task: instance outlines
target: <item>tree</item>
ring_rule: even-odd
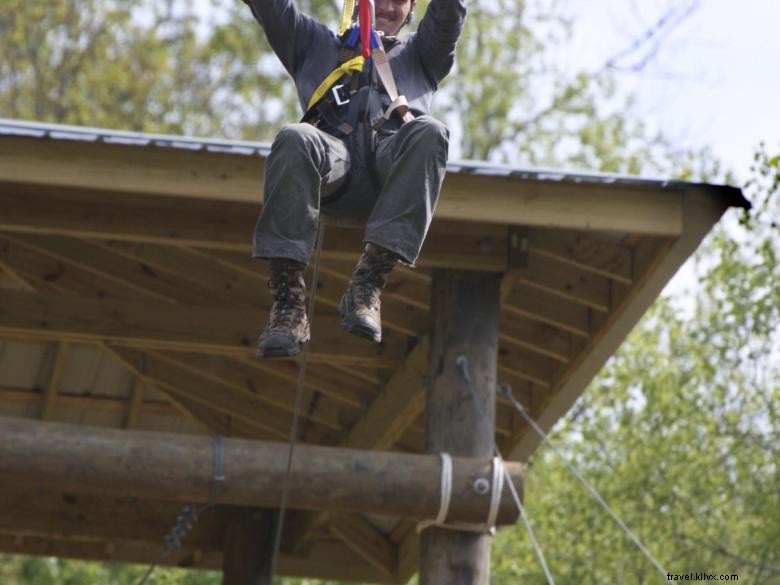
[[[758,211],[747,218],[737,239],[719,230],[699,257],[704,286],[694,312],[688,316],[669,299],[660,301],[559,428],[555,440],[670,568],[698,567],[749,574],[757,584],[777,579],[780,522],[765,522],[777,516],[777,416],[778,245],[770,221],[777,216],[777,159],[760,153],[753,184]],[[52,3],[7,0],[0,5],[0,116],[152,132],[270,140],[283,122],[298,118],[298,104],[291,83],[273,58],[261,31],[242,2],[213,0],[207,21],[183,0],[62,0]],[[461,133],[459,155],[521,164],[578,166],[590,170],[661,173],[691,179],[719,176],[722,170],[707,152],[678,152],[661,136],[648,136],[630,103],[614,102],[614,83],[609,67],[564,78],[550,58],[550,44],[565,42],[571,26],[558,3],[499,0],[474,0],[454,74],[444,82],[437,112]],[[542,449],[534,458],[529,478],[528,505],[560,583],[650,580],[650,568],[602,513],[588,501],[550,452]],[[0,564],[0,581],[14,585],[44,583],[134,583],[145,568],[40,559],[5,559]],[[543,582],[523,532],[505,531],[496,544],[496,583],[515,583],[520,578]],[[159,569],[149,583],[217,583],[218,575]],[[308,0],[300,5],[328,22],[335,22],[339,10],[332,0]]]
[[[692,306],[682,307],[678,300],[661,297],[555,431],[553,441],[582,472],[671,573],[701,572],[736,575],[757,584],[780,583],[780,427],[780,235],[776,227],[780,211],[780,157],[769,157],[762,148],[756,156],[754,176],[747,184],[756,206],[738,225],[718,227],[697,255],[701,283]],[[527,507],[558,583],[659,582],[652,567],[599,507],[588,497],[550,449],[542,448],[531,458]],[[500,536],[495,555],[496,583],[544,582],[524,531],[519,527]]]

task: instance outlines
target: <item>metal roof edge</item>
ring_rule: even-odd
[[[148,133],[0,118],[0,135],[23,136],[42,139],[69,140],[133,146],[164,147],[248,155],[268,156],[272,145],[264,142],[193,137]],[[576,184],[616,184],[628,186],[645,186],[666,189],[704,188],[723,198],[727,206],[748,209],[752,206],[744,196],[741,188],[728,185],[690,182],[671,179],[582,171],[568,171],[557,169],[522,167],[476,160],[450,160],[447,164],[448,172],[479,176],[505,177],[509,179],[557,182]]]

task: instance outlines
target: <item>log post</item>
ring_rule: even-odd
[[[429,453],[447,452],[452,455],[484,458],[492,456],[495,410],[500,274],[468,271],[434,270],[431,297],[431,347],[427,390],[426,445]],[[491,535],[486,534],[429,527],[421,536],[420,585],[489,585]],[[456,358],[461,355],[467,358],[474,387],[481,409],[477,408],[473,398],[456,365]],[[490,498],[473,493],[474,498]]]
[[[259,508],[274,508],[280,506],[289,444],[230,438],[223,439],[225,479],[214,502],[212,496],[215,470],[213,438],[208,436],[110,429],[0,417],[0,479],[3,486],[34,489],[51,484],[70,492],[144,498],[191,504],[211,503]],[[301,445],[297,446],[288,481],[288,508],[337,512],[373,513],[417,519],[434,517],[439,507],[439,493],[430,487],[439,485],[441,473],[439,459],[431,455]],[[453,458],[451,519],[464,522],[480,522],[487,514],[490,502],[472,497],[475,479],[492,477],[489,457],[477,458]],[[517,509],[506,491],[498,511],[498,523],[513,524],[517,518]],[[508,464],[508,470],[518,482],[521,478],[521,464]]]
[[[225,524],[222,585],[272,585],[272,561],[276,523],[278,522],[278,511],[268,509],[237,507],[227,507],[225,511]]]

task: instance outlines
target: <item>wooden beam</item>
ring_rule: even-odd
[[[128,412],[128,400],[111,396],[77,395],[60,393],[57,400],[58,404],[66,408],[118,413]],[[26,404],[40,404],[41,394],[36,390],[0,387],[0,401],[14,402]],[[145,401],[139,405],[140,412],[165,416],[173,416],[178,413],[167,403],[156,401]]]
[[[99,493],[121,497],[142,497],[201,504],[210,499],[213,447],[211,438],[203,436],[91,428],[57,423],[32,423],[28,420],[4,418],[0,427],[0,469],[6,485],[24,488],[40,485],[57,485],[63,490],[85,493]],[[429,489],[440,482],[441,469],[437,457],[301,445],[296,448],[288,483],[289,508],[402,515],[411,518],[434,517],[439,507],[439,494]],[[228,438],[224,440],[226,480],[216,503],[256,507],[279,507],[282,495],[282,479],[286,474],[287,444]],[[450,517],[455,521],[476,521],[486,517],[489,501],[474,497],[473,484],[476,479],[491,477],[490,459],[455,458]],[[498,517],[500,525],[517,520],[517,511],[510,497],[506,496],[501,501]],[[520,465],[509,465],[509,472],[519,481]]]
[[[351,429],[343,445],[352,448],[379,449],[389,449],[400,437],[417,416],[423,411],[425,402],[424,381],[430,344],[427,336],[418,342],[401,367],[399,367],[359,421]]]
[[[44,236],[33,234],[6,235],[6,239],[24,246],[100,278],[155,300],[173,303],[183,303],[204,305],[211,304],[216,296],[204,290],[197,284],[182,282],[161,271],[156,271],[146,264],[132,260],[105,248],[95,246],[90,243],[77,238],[50,235]]]
[[[171,352],[146,352],[142,357],[136,354],[133,358],[124,352],[124,357],[137,364],[144,363],[148,377],[159,381],[166,380],[171,384],[181,388],[189,388],[199,380],[211,387],[221,395],[237,401],[241,400],[249,416],[254,416],[257,411],[261,409],[268,414],[270,419],[279,418],[289,427],[286,419],[294,413],[296,385],[286,384],[279,384],[274,380],[258,379],[255,372],[247,368],[243,368],[241,363],[217,356],[204,356]],[[302,418],[341,433],[343,429],[341,409],[329,401],[318,400],[314,408],[301,413]],[[303,405],[310,405],[314,400],[315,391],[304,389]],[[122,349],[116,348],[117,353],[123,354]]]
[[[228,507],[223,510],[226,516],[223,555],[223,572],[222,585],[272,585],[274,568],[273,564],[274,540],[278,518],[278,511],[239,507]]]
[[[0,491],[4,507],[0,516],[0,532],[13,532],[30,536],[61,536],[85,540],[98,539],[107,541],[120,540],[150,543],[162,549],[163,538],[173,527],[181,510],[181,504],[147,499],[113,497],[99,494],[80,494],[61,491],[55,486],[39,486],[32,490],[18,491],[4,486]],[[203,513],[192,531],[187,534],[184,541],[187,546],[210,549],[221,547],[225,520],[223,508],[213,507]]]
[[[0,334],[24,334],[44,339],[62,339],[100,343],[105,340],[131,347],[250,357],[254,355],[255,334],[262,326],[260,314],[256,325],[248,322],[245,310],[216,307],[184,307],[164,303],[76,298],[72,296],[28,293],[0,290]],[[338,315],[323,314],[316,317],[319,326],[315,329],[309,359],[314,362],[358,364],[369,362],[378,366],[391,367],[398,364],[406,352],[406,339],[388,340],[380,345],[372,345],[340,330]]]
[[[248,425],[256,427],[276,438],[282,440],[288,437],[291,423],[291,416],[281,413],[276,409],[269,409],[267,404],[251,394],[247,394],[181,369],[161,359],[155,354],[142,352],[134,349],[106,346],[106,350],[137,375],[165,392],[197,403],[241,421]]]
[[[515,315],[543,323],[573,334],[582,338],[588,338],[590,334],[590,310],[584,305],[562,298],[558,295],[551,294],[545,290],[522,283],[519,273],[513,270],[505,274],[504,281],[516,280],[507,291],[502,303],[502,312],[508,314]]]
[[[227,250],[251,256],[251,235],[259,209],[257,204],[224,202],[216,203],[196,198],[183,202],[181,198],[110,191],[94,191],[64,187],[52,187],[24,184],[5,184],[0,181],[0,230],[9,234],[37,234],[96,240],[134,242],[184,246],[207,250]],[[506,267],[505,228],[485,223],[452,222],[438,220],[431,226],[420,262],[421,266],[456,266],[480,270],[501,270]],[[355,263],[362,247],[362,231],[358,229],[329,226],[322,259]]]
[[[144,378],[137,376],[132,386],[130,401],[127,410],[127,415],[123,424],[123,428],[128,429],[133,429],[137,427],[143,401],[143,394],[145,383]]]
[[[88,297],[107,298],[148,299],[150,295],[141,293],[132,288],[124,287],[113,280],[102,279],[94,274],[65,263],[51,256],[20,244],[0,235],[0,249],[5,255],[6,262],[21,276],[30,281],[40,293],[63,292],[67,294],[77,294]]]
[[[329,530],[344,542],[348,547],[365,560],[390,577],[395,574],[397,563],[397,554],[396,547],[388,541],[386,537],[370,524],[358,516],[352,515],[329,515]]]
[[[643,240],[646,244],[635,251],[635,269],[633,275],[635,284],[628,294],[600,325],[599,331],[595,333],[568,371],[557,383],[544,407],[534,414],[538,425],[546,431],[566,412],[608,359],[613,354],[678,269],[689,257],[727,208],[727,202],[715,197],[705,189],[691,189],[686,192],[684,200],[684,235],[676,240],[648,238]],[[512,458],[526,460],[542,440],[526,427],[510,441]]]
[[[610,280],[597,274],[576,269],[569,265],[534,253],[529,253],[527,266],[514,269],[517,275],[517,282],[540,290],[560,298],[568,300],[602,312],[608,312],[610,299]],[[520,305],[518,294],[515,289],[507,298],[509,304]]]
[[[183,549],[160,560],[161,544],[143,543],[121,540],[113,541],[110,555],[104,540],[80,540],[58,535],[21,537],[17,534],[0,532],[0,552],[14,554],[52,556],[97,561],[109,561],[142,564],[157,563],[162,566],[199,569],[222,570],[222,550],[198,551],[185,545]],[[332,542],[323,542],[314,547],[310,555],[305,556],[281,553],[279,561],[279,574],[294,577],[366,583],[400,583],[364,561],[342,545]]]
[[[36,288],[26,279],[22,276],[4,260],[2,256],[0,256],[0,274],[7,282],[0,282],[4,286],[21,289],[30,292],[35,292]]]
[[[0,181],[68,186],[76,188],[134,192],[203,199],[222,203],[239,202],[257,205],[261,200],[263,180],[264,159],[258,156],[116,144],[79,142],[78,150],[69,141],[49,140],[7,135],[0,142],[0,156],[5,162],[0,171]],[[665,235],[679,235],[682,224],[680,189],[668,186],[662,190],[655,185],[607,183],[597,180],[578,183],[542,179],[468,174],[451,169],[445,180],[437,210],[439,218],[506,224],[510,223],[591,230],[610,230]]]
[[[430,453],[444,452],[459,456],[490,457],[494,452],[496,388],[498,351],[497,347],[501,275],[449,270],[435,270],[431,298],[431,345],[426,415],[426,444]],[[489,585],[491,534],[431,527],[422,532],[420,547],[420,585],[436,585],[444,583],[467,583],[471,585]],[[467,360],[471,383],[464,380],[459,362],[462,358]]]
[[[59,342],[53,347],[54,353],[54,357],[51,371],[44,394],[41,406],[40,415],[40,420],[46,420],[50,419],[56,402],[67,357],[69,346],[67,342]]]
[[[628,285],[632,284],[632,260],[630,248],[621,245],[620,241],[608,235],[591,232],[542,228],[532,228],[527,231],[529,252],[564,263],[578,269],[594,273]]]

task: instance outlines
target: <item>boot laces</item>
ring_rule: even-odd
[[[356,278],[353,283],[354,287],[355,300],[358,304],[366,306],[371,309],[379,307],[380,302],[380,294],[386,283],[386,276],[392,269],[395,263],[396,259],[395,255],[391,252],[383,250],[372,257],[366,253],[366,261],[360,266],[356,272]]]
[[[268,282],[274,300],[270,316],[269,329],[274,330],[287,330],[301,322],[305,314],[303,293],[301,280],[301,269],[291,261],[278,261],[271,266],[271,277]]]

